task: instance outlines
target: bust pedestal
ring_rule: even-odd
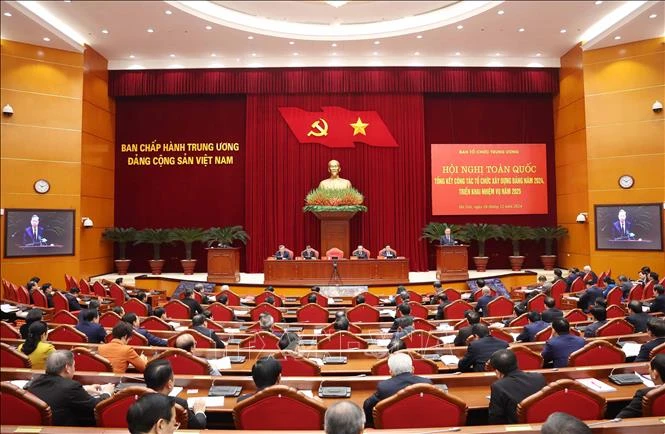
[[[356,213],[355,211],[351,212],[347,211],[327,211],[325,212],[314,212],[314,214],[320,221],[320,233],[321,241],[320,246],[321,250],[320,253],[323,256],[330,249],[335,247],[341,249],[348,258],[350,254],[350,220]]]

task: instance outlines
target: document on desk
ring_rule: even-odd
[[[309,397],[310,398],[314,398],[314,394],[313,394],[312,390],[298,390],[298,392],[304,395]]]
[[[200,399],[204,399],[205,401],[206,407],[224,407],[224,396],[215,396],[213,397],[209,396],[204,397],[191,397],[187,399],[188,406],[191,408],[195,400]]]
[[[458,357],[454,355],[441,355],[441,361],[446,365],[457,365],[459,361]]]
[[[626,356],[627,357],[634,357],[638,355],[641,347],[641,344],[640,344],[636,342],[629,341],[627,342],[623,342],[623,344],[621,347],[622,350]]]
[[[568,297],[564,297],[564,298],[575,301],[579,301],[579,297],[571,296],[566,296]]]
[[[186,326],[179,326],[181,327],[177,327],[176,326],[175,331],[181,331],[188,330],[188,327]]]
[[[223,358],[215,359],[210,359],[208,360],[211,366],[218,370],[232,369],[231,368],[231,362],[229,357],[221,357]]]
[[[646,387],[655,387],[655,384],[651,379],[649,375],[645,375],[639,374],[636,372],[634,372],[641,380]]]
[[[396,314],[394,310],[390,309],[382,309],[384,310],[380,310],[380,315],[383,316],[390,316],[394,318]]]
[[[168,324],[174,328],[175,329],[179,327],[180,327],[180,323],[179,322],[171,321],[170,321],[166,324]]]
[[[316,335],[321,335],[323,330],[322,328],[316,328],[318,329],[313,329],[313,334]]]
[[[323,366],[324,364],[323,360],[320,358],[313,358],[311,357],[308,359],[314,362],[319,366]]]
[[[224,332],[231,334],[238,333],[240,332],[240,329],[238,328],[234,328],[224,327]]]
[[[176,387],[178,386],[174,387],[168,395],[168,396],[175,397],[183,390],[183,387]]]
[[[388,333],[390,332],[390,328],[380,328],[381,333]]]
[[[23,389],[24,388],[27,383],[28,385],[29,380],[13,380],[9,382],[21,389]]]
[[[0,305],[0,310],[5,313],[15,312],[19,310],[19,308],[11,304],[4,304]]]
[[[385,305],[392,304],[393,302],[393,300],[389,298],[382,298],[381,297],[380,302]]]
[[[575,380],[582,384],[589,389],[596,392],[612,392],[617,390],[617,389],[601,381],[594,378],[583,378]]]
[[[493,322],[495,323],[491,323],[488,327],[493,328],[504,328],[505,326],[506,325],[501,322]]]
[[[442,323],[437,326],[437,330],[445,331],[448,330],[454,330],[454,326],[451,325],[446,323]]]
[[[391,340],[392,339],[376,339],[376,341],[375,345],[383,347],[387,347],[390,344]]]
[[[643,312],[648,312],[650,311],[650,307],[648,306],[644,306],[643,304],[642,309]]]
[[[456,337],[455,335],[445,335],[447,336],[440,337],[440,341],[444,344],[452,344],[454,341]]]
[[[243,316],[249,313],[247,312],[249,311],[239,310],[235,310],[233,311],[236,316]]]

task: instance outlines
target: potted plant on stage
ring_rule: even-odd
[[[160,275],[162,271],[165,261],[160,257],[161,245],[173,242],[173,232],[169,229],[157,229],[147,228],[137,232],[134,244],[152,244],[153,248],[153,258],[149,262],[152,275]]]
[[[114,228],[106,228],[102,234],[103,239],[114,242],[118,247],[118,259],[114,259],[116,270],[119,275],[126,275],[132,259],[126,259],[126,249],[127,243],[134,241],[136,236],[136,230],[133,228],[126,228],[114,227]]]
[[[512,254],[509,258],[512,271],[520,271],[522,267],[525,257],[520,254],[520,241],[527,240],[535,238],[533,228],[527,226],[509,225],[499,225],[499,238],[510,240],[512,245]]]
[[[496,238],[498,235],[498,230],[496,225],[483,223],[470,223],[463,226],[457,237],[462,240],[467,242],[476,241],[478,246],[478,256],[473,257],[474,264],[477,272],[482,272],[486,271],[489,257],[485,255],[485,244],[487,240]]]
[[[210,228],[206,232],[206,236],[208,256],[208,281],[224,283],[232,283],[240,281],[239,267],[240,263],[240,249],[232,246],[236,240],[246,245],[250,238],[246,231],[244,231],[242,226],[236,225],[237,226],[217,227]]]
[[[539,227],[534,229],[536,239],[545,239],[545,254],[540,256],[543,265],[545,270],[553,270],[554,266],[556,263],[557,255],[553,254],[553,240],[559,240],[568,235],[568,229],[562,226],[557,226],[553,227]]]
[[[192,258],[192,249],[193,243],[203,241],[207,238],[207,232],[200,228],[177,228],[172,230],[174,241],[182,241],[185,247],[185,258],[180,261],[185,275],[192,275],[196,264],[196,260]]]

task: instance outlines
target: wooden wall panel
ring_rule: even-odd
[[[80,141],[80,130],[48,128],[48,136],[45,140],[44,129],[27,125],[3,124],[0,133],[0,140],[3,145],[0,149],[2,158],[11,159],[49,160],[80,163],[81,153],[80,147],[70,145]]]

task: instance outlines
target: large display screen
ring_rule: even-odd
[[[524,214],[547,214],[548,210],[546,144],[431,144],[432,215],[461,215]]]
[[[625,205],[595,205],[596,250],[653,250],[658,251],[663,250],[662,229],[662,204],[635,204]]]
[[[5,257],[42,256],[74,255],[74,237],[75,231],[74,220],[75,210],[24,209],[6,209],[5,214]]]

